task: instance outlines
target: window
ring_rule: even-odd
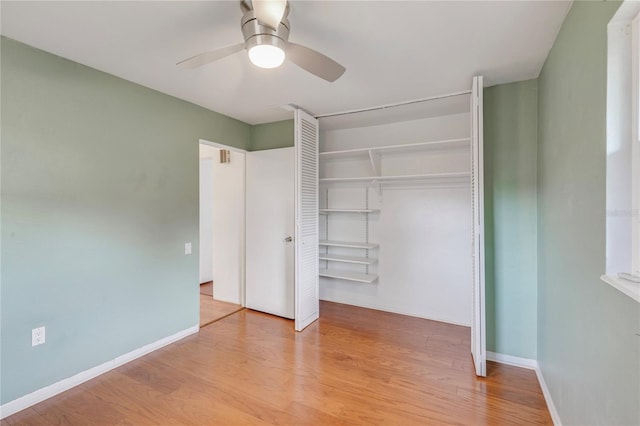
[[[626,0],[620,7],[608,26],[607,101],[607,139],[606,208],[606,273],[603,280],[640,302],[640,125],[640,2]]]
[[[640,13],[637,13],[631,24],[631,33],[632,39],[631,43],[632,97],[631,119],[632,127],[631,135],[632,155],[632,225],[633,247],[632,252],[633,274],[640,277]]]

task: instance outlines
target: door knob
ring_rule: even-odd
[[[283,240],[288,243],[293,241],[293,238],[290,236],[287,237]]]

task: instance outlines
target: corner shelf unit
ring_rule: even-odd
[[[369,257],[369,251],[378,248],[379,244],[367,242],[361,242],[326,240],[320,240],[319,245],[325,248],[325,252],[319,254],[319,260],[325,262],[325,268],[319,268],[319,276],[323,277],[363,283],[373,283],[378,279],[377,275],[369,273],[369,266],[377,263],[377,259]],[[319,211],[324,214],[339,213],[358,213],[366,215],[366,221],[367,225],[365,231],[367,241],[368,239],[368,217],[369,213],[375,213],[380,211],[377,209],[336,209],[324,208]],[[335,263],[356,265],[365,268],[365,273],[359,273],[347,270],[332,269],[328,267],[330,263]],[[356,249],[365,251],[365,256],[358,256],[337,254],[329,253],[329,247],[345,249]]]
[[[378,276],[370,271],[370,266],[375,267],[378,262],[376,256],[370,258],[370,250],[378,249],[379,244],[369,243],[369,227],[370,214],[380,213],[380,208],[369,208],[369,191],[371,187],[377,187],[380,203],[382,199],[382,188],[426,187],[465,187],[471,185],[471,173],[467,170],[461,172],[460,154],[470,151],[472,140],[468,137],[414,143],[320,152],[319,160],[327,164],[327,175],[320,177],[319,182],[326,194],[324,206],[319,209],[325,228],[325,239],[319,243],[323,249],[319,257],[321,264],[319,275],[327,278],[364,283],[373,283],[378,280]],[[364,242],[329,240],[329,224],[348,220],[344,214],[364,214]],[[335,208],[329,205],[329,194],[339,194],[343,191],[360,191],[361,186],[365,193],[364,208]],[[357,168],[340,170],[357,176],[342,176],[331,173],[342,159],[348,164],[357,163]],[[433,158],[454,158],[457,163],[453,166],[441,167]],[[329,215],[342,214],[336,222],[331,222]],[[343,222],[334,232],[346,231],[345,226]],[[348,204],[353,201],[337,199]],[[354,238],[353,232],[347,232]]]

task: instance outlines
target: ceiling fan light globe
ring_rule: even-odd
[[[253,64],[261,68],[271,69],[279,67],[284,62],[285,56],[284,50],[277,46],[266,44],[252,46],[248,52],[249,58]]]

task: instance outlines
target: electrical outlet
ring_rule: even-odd
[[[192,245],[189,241],[189,243],[185,243],[184,249],[185,251],[185,255],[190,255],[192,252]]]
[[[43,326],[44,327],[40,327],[32,329],[32,346],[36,346],[45,343],[45,327]]]

